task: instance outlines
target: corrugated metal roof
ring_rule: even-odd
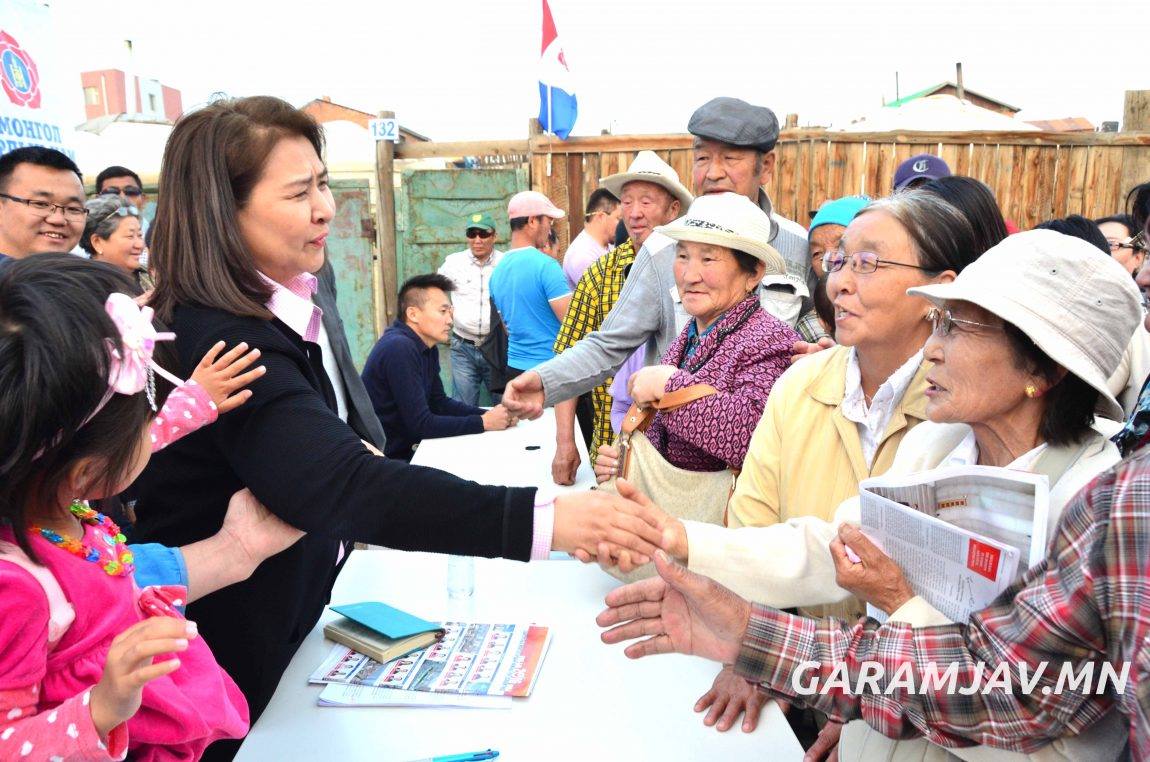
[[[932,95],[949,86],[957,89],[957,84],[950,81],[945,81],[899,99],[887,104],[888,107],[897,107],[914,100],[924,97]],[[1021,109],[994,98],[968,88],[964,87],[964,93],[975,96],[993,102],[1016,112],[1021,110]]]

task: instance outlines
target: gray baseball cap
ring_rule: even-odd
[[[779,133],[779,123],[773,111],[765,107],[752,105],[740,99],[729,97],[717,97],[697,109],[692,115],[688,124],[688,131],[695,136],[741,147],[754,148],[764,152],[769,151],[775,146]]]

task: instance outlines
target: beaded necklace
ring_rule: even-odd
[[[125,576],[134,570],[134,556],[123,544],[127,541],[118,526],[107,516],[93,509],[79,500],[74,500],[69,507],[70,512],[84,524],[99,527],[97,534],[108,547],[107,553],[112,557],[106,561],[99,547],[93,547],[72,538],[63,536],[53,530],[33,525],[29,528],[54,545],[99,566],[110,576]]]

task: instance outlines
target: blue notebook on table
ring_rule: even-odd
[[[363,602],[329,607],[344,617],[324,625],[324,636],[382,663],[399,658],[414,651],[428,647],[442,638],[446,632],[440,625],[420,618],[380,602]]]

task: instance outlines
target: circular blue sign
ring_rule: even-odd
[[[25,94],[31,90],[32,80],[29,70],[23,59],[12,50],[5,50],[0,56],[0,68],[7,84],[18,92]]]

